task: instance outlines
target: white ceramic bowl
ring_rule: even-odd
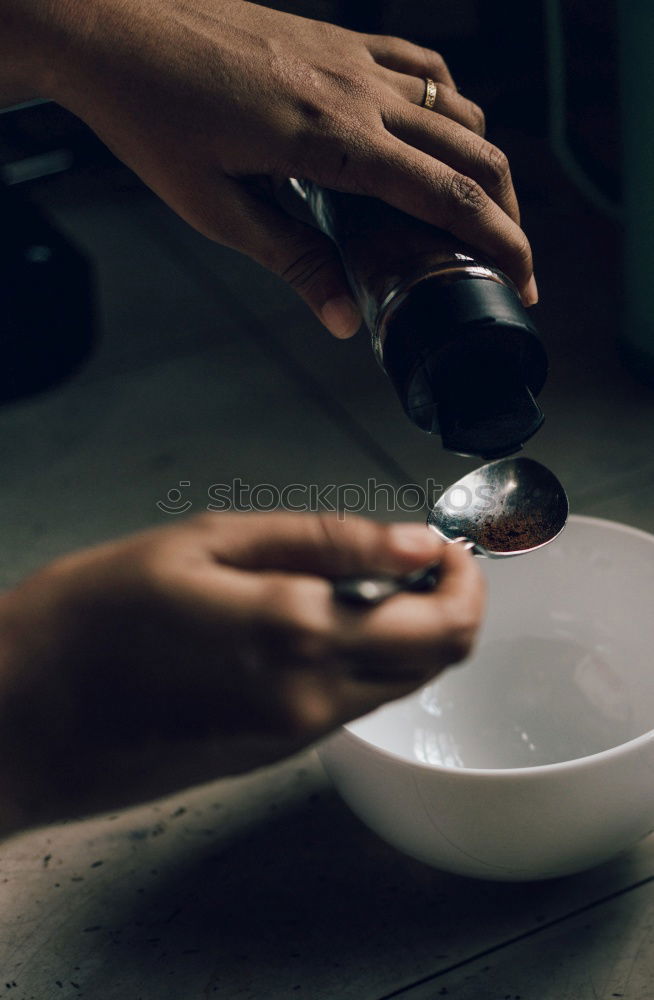
[[[590,868],[629,847],[654,829],[654,536],[610,521],[572,516],[561,538],[538,552],[505,561],[483,561],[489,585],[489,609],[475,655],[411,697],[398,701],[348,725],[320,748],[321,758],[332,780],[353,811],[380,836],[403,851],[436,867],[474,877],[508,880],[548,878]]]

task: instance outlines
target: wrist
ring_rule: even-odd
[[[83,37],[93,6],[92,0],[87,0],[72,10],[68,0],[2,0],[0,7],[0,105],[40,97],[58,100],[64,76],[73,69],[77,60],[76,47]]]
[[[41,96],[39,45],[40,31],[34,32],[35,9],[31,0],[3,0],[0,16],[0,99],[5,103]]]

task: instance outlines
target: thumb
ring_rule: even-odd
[[[201,523],[208,526],[211,533],[210,547],[214,556],[221,562],[251,570],[281,570],[306,573],[333,578],[371,574],[403,574],[437,561],[442,553],[443,542],[426,526],[415,523],[386,524],[350,515],[341,520],[332,515],[312,514],[270,513],[266,514],[224,514],[203,516]]]
[[[352,296],[337,249],[332,241],[320,231],[293,218],[277,205],[267,193],[242,181],[228,180],[229,220],[225,220],[225,205],[221,205],[222,221],[228,221],[230,233],[236,234],[236,239],[230,241],[230,245],[243,252],[283,279],[298,293],[328,330],[336,337],[344,339],[354,336],[362,321],[361,313]]]

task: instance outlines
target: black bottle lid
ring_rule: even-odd
[[[508,280],[487,269],[486,276],[478,274],[480,269],[462,269],[454,278],[435,275],[418,282],[403,298],[387,319],[383,349],[383,364],[410,419],[423,430],[441,435],[444,448],[461,454],[493,459],[514,453],[540,428],[544,417],[534,398],[543,386],[547,372],[547,355],[529,316]]]

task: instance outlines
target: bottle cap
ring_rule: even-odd
[[[544,417],[534,398],[542,388],[547,374],[547,356],[534,326],[509,281],[491,271],[492,277],[467,274],[463,268],[456,280],[441,281],[437,275],[415,285],[388,318],[383,347],[383,365],[394,384],[407,416],[423,430],[441,434],[444,447],[457,453],[491,459],[513,454],[538,430]]]

